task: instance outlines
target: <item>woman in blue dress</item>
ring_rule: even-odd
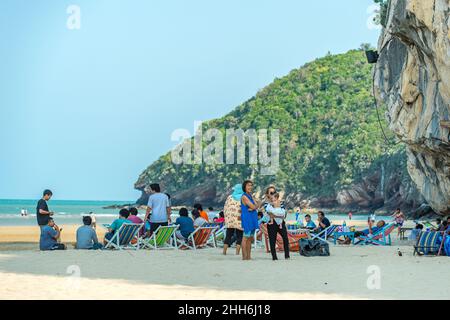
[[[244,193],[241,199],[241,218],[243,230],[243,238],[241,246],[242,252],[242,256],[243,260],[251,260],[251,251],[252,243],[255,231],[259,228],[258,224],[258,220],[257,211],[261,206],[261,202],[254,200],[252,195],[253,187],[253,183],[249,180],[245,180],[242,186]]]

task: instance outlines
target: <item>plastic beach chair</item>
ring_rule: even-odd
[[[111,239],[106,241],[105,249],[111,248],[122,250],[128,248],[130,248],[138,250],[140,246],[140,239],[138,235],[140,230],[143,226],[143,224],[124,223],[115,233]],[[137,240],[136,245],[131,242],[136,238]]]
[[[141,240],[144,248],[153,249],[157,250],[160,249],[178,249],[176,237],[176,230],[180,227],[177,225],[173,225],[169,226],[159,226],[153,233],[149,238]]]

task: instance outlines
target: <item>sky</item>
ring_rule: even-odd
[[[372,0],[213,0],[57,0],[1,0],[0,8],[0,199],[32,199],[40,197],[43,189],[52,188],[54,199],[79,200],[136,200],[141,193],[132,188],[139,175],[147,166],[174,147],[170,134],[177,129],[184,128],[193,131],[194,121],[203,121],[223,116],[274,80],[312,60],[330,53],[342,53],[359,47],[362,42],[376,45],[380,30],[367,27]],[[74,4],[81,14],[68,10]]]

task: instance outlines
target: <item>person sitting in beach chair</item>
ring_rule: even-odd
[[[188,215],[188,210],[185,208],[180,208],[179,213],[180,217],[177,218],[175,222],[176,225],[179,225],[179,228],[176,232],[176,237],[181,240],[186,240],[195,229],[194,226],[194,222]]]
[[[193,205],[194,209],[198,210],[200,217],[204,219],[205,221],[209,223],[209,217],[207,212],[203,210],[203,208],[201,204],[197,203]]]
[[[133,207],[132,206],[129,210],[129,213],[128,220],[135,224],[142,224],[145,222],[139,217],[138,216],[138,212],[137,208]],[[141,228],[139,235],[142,236],[145,234],[145,228]]]
[[[318,211],[318,226],[313,230],[318,233],[319,233],[331,226],[331,224],[328,218],[325,217],[325,213],[322,211]]]
[[[308,213],[305,217],[305,228],[311,230],[313,230],[317,228],[316,224],[312,221],[311,217]]]
[[[206,222],[207,224],[207,220],[205,220],[201,215],[199,210],[195,209],[192,211],[193,223],[195,228],[196,228],[203,226]]]
[[[374,234],[375,234],[379,231],[384,227],[385,227],[386,223],[384,220],[381,220],[377,222],[376,226],[373,226],[373,222],[369,217],[368,222],[368,229],[367,229],[360,231],[356,231],[355,234],[355,238],[363,236],[370,237]]]
[[[225,220],[224,212],[222,211],[219,212],[219,216],[218,218],[214,218],[213,221],[214,223],[218,224],[222,224],[226,221]]]
[[[424,228],[425,227],[421,224],[419,223],[418,222],[413,230],[411,230],[411,233],[409,237],[409,240],[414,241],[416,241],[420,234]]]
[[[53,218],[48,217],[47,225],[41,228],[40,243],[40,250],[44,251],[65,250],[66,246],[59,242],[61,233],[61,229],[55,224]]]
[[[113,223],[108,227],[108,231],[105,235],[104,238],[104,242],[105,244],[110,240],[112,239],[116,231],[118,231],[123,224],[129,222],[127,223],[131,222],[128,219],[129,215],[129,211],[126,209],[121,209],[119,213],[119,218],[113,221]]]
[[[95,250],[101,249],[103,246],[99,243],[97,235],[95,230],[92,225],[92,220],[91,216],[83,216],[83,225],[77,229],[76,236],[76,249],[80,249]]]

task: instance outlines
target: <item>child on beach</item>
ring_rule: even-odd
[[[119,218],[113,221],[113,222],[108,228],[108,233],[105,234],[104,239],[104,243],[107,244],[107,240],[111,240],[114,235],[116,231],[118,231],[123,224],[127,222],[129,223],[128,216],[129,218],[129,211],[126,209],[121,209],[119,213]]]
[[[286,217],[286,211],[281,205],[280,197],[279,193],[275,193],[273,196],[273,200],[267,207],[267,212],[271,215],[270,220],[268,223],[269,225],[273,225],[274,221],[276,222],[280,229],[282,229],[282,225],[283,221]]]

